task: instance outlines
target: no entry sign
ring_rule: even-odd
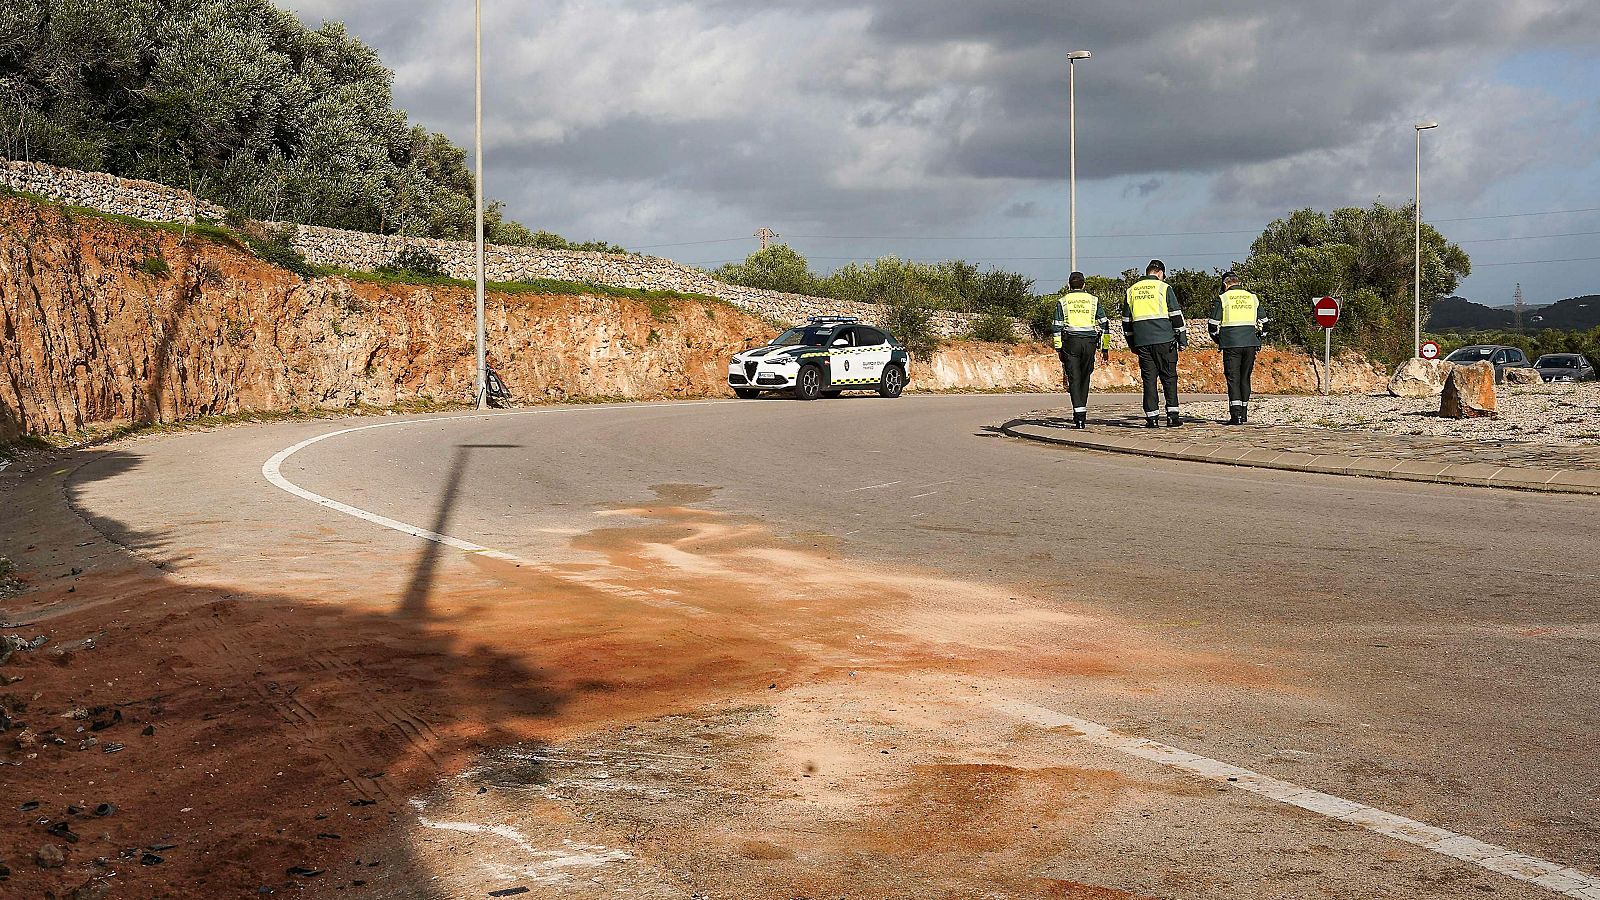
[[[1322,328],[1331,329],[1339,321],[1341,304],[1337,298],[1325,296],[1314,301],[1313,309],[1316,325]]]
[[[1422,343],[1419,349],[1421,358],[1428,360],[1433,360],[1438,358],[1440,354],[1440,346],[1435,342],[1430,340]]]

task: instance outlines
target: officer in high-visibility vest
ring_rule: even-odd
[[[1143,405],[1146,428],[1158,428],[1161,411],[1157,383],[1165,395],[1167,420],[1169,427],[1181,427],[1182,422],[1177,391],[1177,367],[1179,351],[1188,347],[1187,326],[1177,297],[1171,286],[1165,283],[1165,264],[1159,260],[1152,260],[1147,267],[1146,275],[1127,289],[1122,324],[1130,346],[1138,356],[1143,387]]]
[[[1258,297],[1242,287],[1240,279],[1231,271],[1222,276],[1224,291],[1214,305],[1209,324],[1210,333],[1222,352],[1224,372],[1229,395],[1230,426],[1248,423],[1248,408],[1251,395],[1251,383],[1256,357],[1268,319],[1264,314]]]
[[[1086,427],[1087,399],[1095,363],[1094,356],[1096,349],[1109,350],[1109,320],[1098,297],[1084,291],[1085,277],[1081,272],[1072,272],[1068,282],[1069,292],[1061,296],[1057,302],[1052,326],[1053,344],[1062,362],[1065,381],[1073,404],[1073,427],[1080,430]]]

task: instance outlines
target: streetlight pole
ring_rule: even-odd
[[[475,234],[476,238],[475,255],[476,365],[476,404],[478,409],[486,409],[488,400],[485,334],[484,182],[483,141],[482,127],[483,117],[482,82],[481,0],[475,0]]]
[[[1421,341],[1420,334],[1420,308],[1421,286],[1420,274],[1421,254],[1421,153],[1421,136],[1423,131],[1439,127],[1437,123],[1432,121],[1415,124],[1416,139],[1415,226],[1414,261],[1414,358],[1420,358]]]
[[[1070,240],[1070,265],[1073,272],[1077,272],[1076,199],[1076,126],[1075,103],[1075,65],[1077,61],[1091,58],[1091,51],[1080,50],[1068,53],[1069,67],[1069,113],[1070,159],[1069,191],[1070,195],[1069,230]]]

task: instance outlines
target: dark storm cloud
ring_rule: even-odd
[[[1067,150],[1066,50],[1088,47],[1096,56],[1079,68],[1079,171],[1082,178],[1214,177],[1219,201],[1275,209],[1403,187],[1410,121],[1420,115],[1451,115],[1451,135],[1439,138],[1452,157],[1438,175],[1465,196],[1577,142],[1559,102],[1538,92],[1486,83],[1487,60],[1530,49],[1561,48],[1589,54],[1600,36],[1600,5],[1591,0],[1443,0],[1427,4],[1371,0],[1336,3],[1163,3],[778,0],[757,4],[719,0],[548,0],[537,4],[487,6],[491,151],[514,214],[583,207],[552,192],[595,190],[642,210],[669,197],[689,215],[883,226],[1002,214],[1012,193],[1064,177]],[[298,0],[302,16],[342,18],[398,69],[397,92],[415,118],[462,139],[470,136],[470,18],[423,0]],[[1503,137],[1534,116],[1541,141]]]

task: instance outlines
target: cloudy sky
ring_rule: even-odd
[[[521,221],[581,239],[600,238],[708,267],[749,253],[757,227],[769,226],[826,272],[855,257],[964,258],[1026,273],[1053,290],[1067,275],[1067,50],[1090,48],[1095,57],[1078,68],[1080,268],[1111,274],[1160,255],[1172,265],[1213,266],[1240,259],[1264,223],[1294,208],[1407,202],[1413,193],[1414,121],[1436,119],[1442,127],[1424,134],[1424,206],[1427,217],[1472,254],[1476,271],[1459,292],[1483,303],[1507,304],[1518,281],[1533,303],[1600,291],[1600,7],[1598,0],[1414,0],[1128,2],[947,0],[485,0],[487,187]],[[471,6],[463,0],[282,0],[312,24],[341,19],[395,68],[397,101],[418,121],[471,146]]]

